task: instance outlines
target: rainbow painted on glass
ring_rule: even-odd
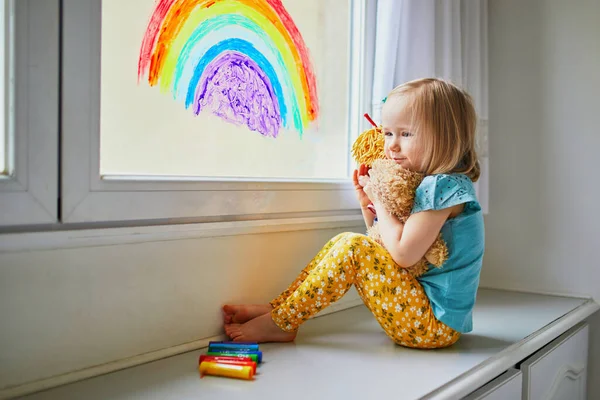
[[[315,78],[308,50],[298,29],[280,0],[158,0],[141,45],[138,68],[138,82],[146,76],[150,86],[159,86],[162,92],[171,92],[175,99],[181,101],[197,115],[206,109],[230,123],[242,124],[266,136],[276,137],[281,127],[298,131],[300,135],[318,117],[319,109]]]

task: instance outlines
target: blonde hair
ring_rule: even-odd
[[[433,78],[426,78],[408,82],[394,88],[387,97],[386,104],[391,99],[400,96],[407,96],[411,115],[411,129],[417,134],[424,156],[423,172],[427,175],[446,173],[461,173],[466,175],[474,182],[478,180],[480,173],[480,167],[476,151],[476,133],[477,117],[471,96],[467,92],[444,80]]]

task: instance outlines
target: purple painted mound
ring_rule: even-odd
[[[255,62],[244,55],[236,52],[225,52],[209,64],[203,74],[199,85],[198,102],[195,112],[199,114],[203,109],[210,109],[212,113],[230,122],[240,125],[245,124],[250,129],[258,132],[265,136],[277,137],[281,123],[281,117],[277,99],[266,76]]]

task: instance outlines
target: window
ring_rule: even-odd
[[[8,138],[6,122],[6,100],[8,89],[7,91],[5,86],[6,78],[6,64],[7,58],[6,44],[7,40],[6,29],[6,15],[5,10],[6,6],[3,1],[0,5],[0,86],[0,93],[5,94],[0,97],[0,175],[8,175],[8,162],[7,158],[8,144]]]
[[[6,226],[42,224],[56,222],[58,217],[58,149],[59,23],[59,0],[0,0],[0,198],[0,225]]]
[[[321,76],[323,87],[320,92],[323,117],[318,131],[311,132],[310,124],[299,141],[297,129],[281,129],[281,136],[275,139],[248,129],[228,123],[212,113],[196,117],[170,90],[135,81],[142,38],[148,26],[148,16],[155,2],[151,0],[120,1],[114,0],[63,0],[62,156],[62,222],[81,222],[139,220],[206,220],[256,217],[357,213],[357,206],[353,188],[349,180],[350,161],[348,157],[351,140],[359,133],[363,80],[364,0],[283,2],[294,14],[307,42],[313,43],[316,75]],[[318,29],[302,28],[301,24],[315,23],[311,19],[319,20]],[[324,14],[336,7],[340,18],[330,18]],[[330,44],[319,46],[319,41],[340,44],[329,54]],[[247,22],[239,17],[238,27]],[[169,119],[161,118],[161,113],[169,114]],[[140,103],[151,108],[139,107]]]
[[[8,1],[4,0],[0,2],[0,176],[7,177],[12,171],[10,159],[12,155],[12,131],[11,116],[13,111],[11,101],[13,94],[13,89],[10,63],[14,56],[11,51],[12,47],[11,45],[13,36],[12,31],[11,5]]]
[[[348,97],[350,26],[350,1],[283,1],[284,7],[272,7],[267,0],[238,1],[222,0],[214,4],[200,1],[173,2],[165,9],[164,4],[141,0],[103,0],[101,17],[100,172],[102,176],[155,176],[273,180],[290,179],[295,180],[346,179],[348,167]],[[340,18],[325,18],[333,14]]]

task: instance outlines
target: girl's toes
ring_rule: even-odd
[[[240,330],[235,330],[234,332],[233,330],[230,336],[233,341],[242,341],[243,336],[243,332]]]
[[[227,324],[229,325],[225,325],[225,330],[226,334],[230,337],[233,337],[234,333],[238,333],[239,334],[240,329],[240,325],[238,324]]]

